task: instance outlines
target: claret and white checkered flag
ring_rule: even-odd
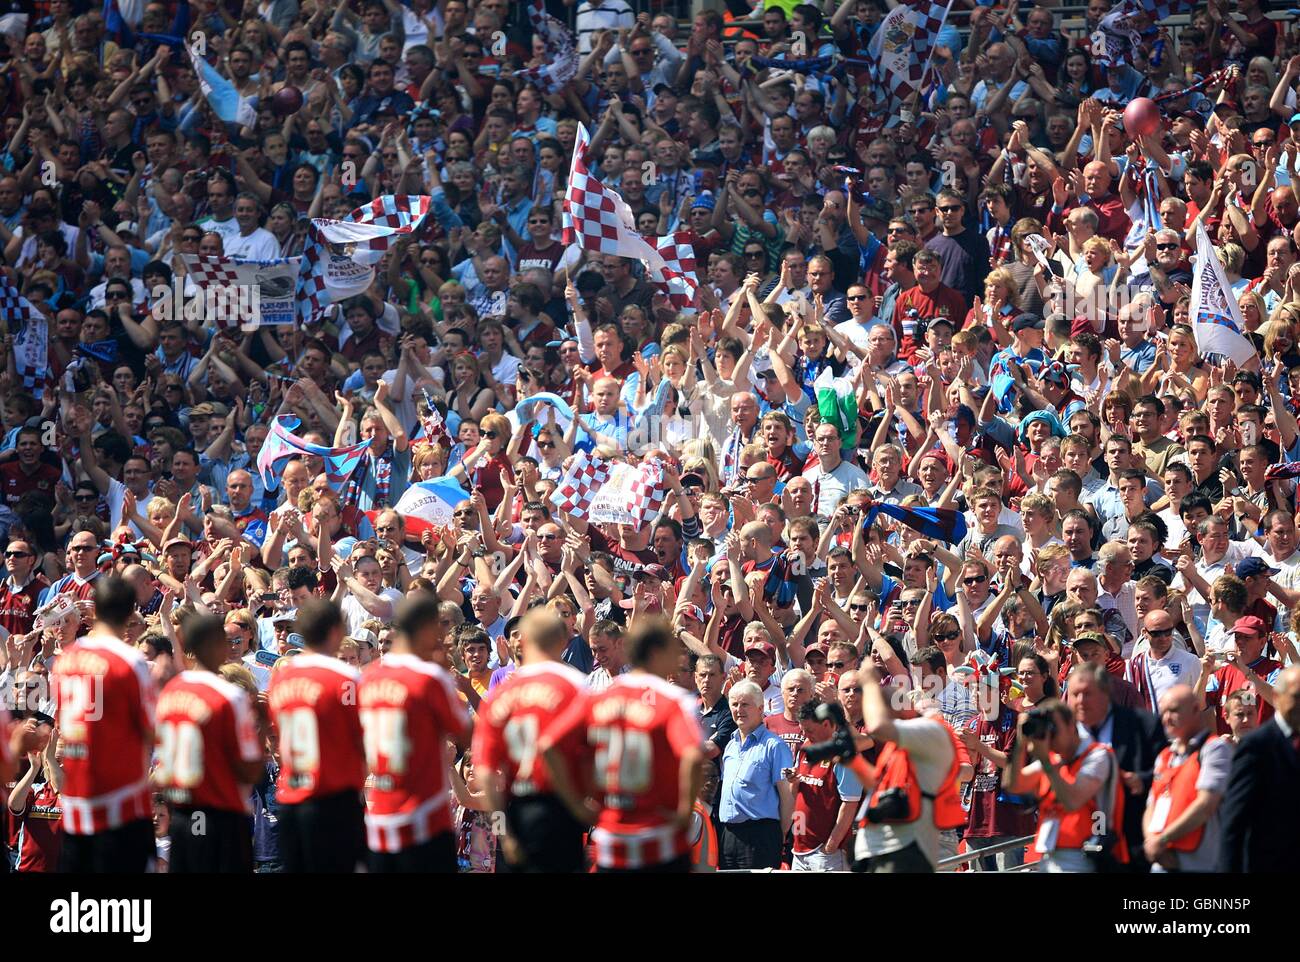
[[[637,231],[633,214],[623,198],[591,175],[588,160],[589,136],[584,126],[579,125],[569,180],[562,212],[563,241],[567,244],[577,244],[585,250],[637,259],[646,265],[650,279],[664,290],[675,307],[685,309],[694,305],[698,284],[695,275],[695,255],[684,234],[665,235],[650,242]]]
[[[560,510],[580,519],[586,518],[593,499],[599,489],[609,479],[610,463],[604,458],[591,452],[580,451],[573,456],[568,468],[551,496],[551,502]]]

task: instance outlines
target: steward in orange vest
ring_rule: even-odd
[[[1153,781],[1143,822],[1145,855],[1164,870],[1213,871],[1218,857],[1218,826],[1206,827],[1217,810],[1224,793],[1231,764],[1232,746],[1207,729],[1197,696],[1188,685],[1176,685],[1164,692],[1160,701],[1161,719],[1171,744],[1161,751],[1154,764]]]
[[[1003,788],[1013,793],[1036,793],[1040,799],[1038,835],[1032,847],[1040,854],[1047,872],[1107,872],[1129,861],[1123,834],[1123,785],[1112,749],[1081,735],[1070,707],[1052,698],[1020,716],[1018,736],[1003,778]],[[1026,755],[1035,759],[1026,766]]]

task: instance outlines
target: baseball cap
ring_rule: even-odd
[[[1012,328],[1013,332],[1017,332],[1030,329],[1041,330],[1045,329],[1045,322],[1040,316],[1029,313],[1024,313],[1015,318],[1012,324]]]
[[[222,402],[206,402],[213,416],[220,418],[226,417],[231,410]]]
[[[279,611],[272,615],[271,620],[272,624],[291,623],[296,620],[296,609],[287,609],[289,610]]]
[[[1073,645],[1077,649],[1080,645],[1087,644],[1095,644],[1104,649],[1110,648],[1105,635],[1099,632],[1081,632],[1075,637]]]
[[[711,192],[705,191],[695,198],[692,204],[692,209],[702,209],[713,210],[717,204],[714,196]]]
[[[701,608],[698,605],[690,604],[682,606],[680,610],[684,618],[688,618],[701,623],[705,623],[705,616]]]
[[[194,545],[188,538],[181,536],[170,538],[163,546],[164,553],[174,546],[184,546],[193,550]]]
[[[1287,124],[1292,126],[1300,123],[1300,113],[1297,113],[1292,116]]]
[[[744,652],[747,656],[751,651],[757,651],[768,656],[775,662],[776,656],[776,651],[773,645],[769,642],[757,641],[750,641],[744,645]]]
[[[1235,573],[1238,578],[1243,578],[1265,574],[1270,575],[1276,574],[1281,570],[1269,566],[1264,560],[1258,557],[1249,557],[1237,563],[1235,567]]]
[[[666,90],[675,95],[676,92],[672,86],[662,81],[660,81],[652,86],[652,91],[657,97],[662,91]]]
[[[203,402],[193,406],[190,410],[189,415],[192,420],[195,417],[210,417],[215,414],[214,407],[210,402]]]
[[[818,653],[824,657],[828,655],[829,646],[821,642],[813,642],[805,647],[805,658],[810,654]]]
[[[702,487],[706,486],[706,481],[698,472],[688,472],[681,476],[680,482],[683,486],[692,485],[697,485]]]
[[[655,579],[662,581],[668,581],[672,580],[666,568],[659,564],[655,563],[651,563],[644,566],[635,576],[638,580]]]
[[[378,648],[378,640],[373,631],[364,628],[347,637],[359,644],[368,646],[374,648]]]
[[[887,222],[893,218],[893,211],[882,199],[872,197],[864,200],[860,207],[861,215],[865,218]]]
[[[1262,637],[1267,631],[1264,621],[1257,616],[1247,615],[1235,620],[1231,630],[1233,634],[1247,634]]]

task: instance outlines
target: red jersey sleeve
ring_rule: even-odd
[[[234,730],[235,746],[239,758],[246,762],[254,762],[262,760],[263,756],[262,746],[259,738],[256,720],[247,695],[241,688],[230,702]]]
[[[469,716],[455,690],[449,677],[444,672],[436,675],[434,683],[429,685],[429,702],[435,719],[444,733],[462,742],[471,731]]]

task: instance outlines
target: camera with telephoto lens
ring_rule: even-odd
[[[1035,706],[1028,711],[1022,731],[1025,738],[1037,740],[1049,737],[1055,730],[1056,724],[1052,711]]]
[[[808,761],[815,764],[834,758],[846,761],[857,755],[853,734],[841,706],[837,703],[823,703],[816,706],[815,715],[819,722],[833,722],[837,728],[829,740],[804,747],[803,752]]]
[[[911,811],[911,805],[907,790],[903,787],[897,786],[878,793],[875,803],[866,809],[865,817],[869,823],[878,824],[906,821]]]

